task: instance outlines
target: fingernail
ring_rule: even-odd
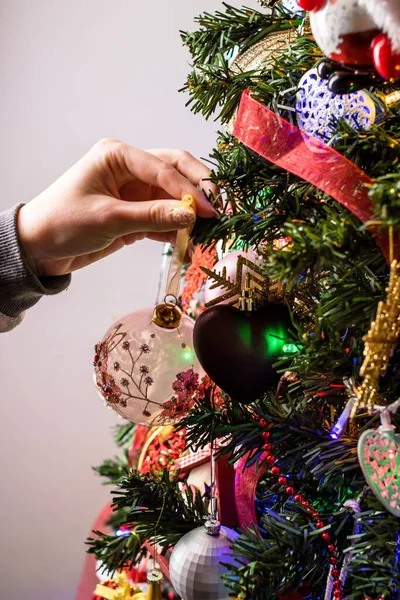
[[[180,225],[188,225],[193,223],[196,219],[196,215],[193,210],[189,208],[185,208],[180,205],[178,205],[172,210],[171,214],[174,222]]]

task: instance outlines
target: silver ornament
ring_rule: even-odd
[[[222,580],[222,576],[228,568],[222,565],[221,561],[228,564],[234,563],[230,546],[240,535],[228,528],[221,526],[219,534],[208,534],[204,527],[199,527],[186,534],[176,545],[172,553],[169,566],[171,582],[176,592],[184,600],[230,600],[229,591]]]

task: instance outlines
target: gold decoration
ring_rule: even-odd
[[[106,600],[146,600],[146,596],[144,594],[142,599],[142,591],[137,587],[130,584],[125,572],[121,572],[116,574],[112,581],[117,587],[114,589],[109,587],[104,583],[100,583],[95,587],[94,595]]]
[[[177,305],[177,300],[181,279],[181,273],[194,223],[194,219],[185,229],[180,229],[177,234],[176,243],[171,259],[167,278],[166,291],[166,295],[163,303],[157,305],[154,311],[152,320],[157,326],[167,329],[175,329],[179,327],[183,315]],[[194,198],[187,193],[173,211],[179,222],[181,218],[184,219],[183,223],[187,223],[187,217],[188,213],[192,213],[194,218],[196,214],[196,206]],[[168,298],[173,299],[168,302]]]
[[[257,308],[257,303],[255,291],[251,285],[250,275],[247,271],[245,279],[245,285],[242,291],[241,296],[238,300],[238,305],[240,310],[249,312]]]
[[[271,32],[267,37],[252,46],[247,50],[236,57],[230,66],[230,70],[235,74],[239,74],[244,72],[253,71],[259,72],[272,67],[274,56],[277,52],[285,50],[296,34],[294,30],[291,29],[283,31]],[[254,79],[257,79],[256,74]]]
[[[223,267],[221,272],[202,267],[203,272],[210,278],[216,282],[210,286],[211,290],[220,287],[227,290],[218,297],[205,304],[207,309],[223,301],[229,300],[228,304],[239,307],[242,302],[242,290],[253,299],[256,294],[261,297],[270,301],[275,301],[279,299],[281,287],[279,284],[271,284],[268,278],[265,278],[260,268],[252,261],[240,255],[237,260],[236,271],[236,277],[234,281],[228,276],[226,267]]]
[[[350,416],[353,420],[359,408],[366,408],[371,415],[378,398],[380,377],[385,374],[390,360],[397,346],[400,335],[400,266],[397,261],[392,261],[390,277],[386,300],[379,302],[375,319],[371,324],[370,330],[364,338],[365,345],[364,350],[364,361],[359,374],[365,379],[357,391],[357,396]]]
[[[148,574],[147,578],[149,585],[148,593],[147,596],[147,600],[162,600],[161,583],[162,579],[163,579],[162,575],[160,571],[156,569],[152,569]]]
[[[156,306],[153,316],[152,321],[158,326],[167,329],[174,329],[178,328],[181,322],[182,314],[180,310],[175,303],[166,301]]]
[[[230,66],[230,70],[234,75],[238,75],[244,72],[254,71],[252,80],[257,81],[260,71],[272,68],[273,60],[276,53],[284,51],[292,40],[296,34],[294,30],[289,30],[273,32],[264,39],[250,47],[250,48],[237,56],[232,62]],[[232,134],[237,115],[237,109],[226,127],[228,133]]]

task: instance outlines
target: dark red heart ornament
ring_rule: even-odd
[[[197,320],[194,330],[194,348],[199,361],[205,371],[214,382],[233,399],[243,403],[251,403],[278,383],[280,376],[273,367],[274,363],[287,352],[290,339],[288,332],[291,326],[290,312],[284,304],[270,303],[260,309],[249,312],[242,311],[231,306],[219,304],[204,311]]]

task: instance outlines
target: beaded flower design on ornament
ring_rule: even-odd
[[[224,409],[226,403],[226,399],[221,391],[212,381],[207,375],[199,380],[199,375],[191,368],[184,372],[178,373],[175,380],[172,385],[174,393],[170,400],[166,401],[163,405],[162,417],[171,420],[179,420],[191,409],[198,403],[207,399],[209,404],[220,410]]]
[[[148,366],[141,361],[142,357],[150,353],[150,348],[148,344],[141,344],[137,350],[132,349],[131,344],[126,338],[127,333],[120,331],[122,324],[118,324],[111,334],[102,342],[96,344],[95,349],[94,363],[96,378],[96,382],[107,402],[115,408],[115,404],[125,408],[129,400],[140,400],[144,402],[143,415],[147,417],[151,416],[150,408],[152,404],[161,408],[161,404],[149,399],[148,394],[149,388],[154,382]],[[110,370],[109,355],[116,347],[121,345],[122,350],[128,355],[123,367],[119,361],[114,361]],[[112,368],[114,375],[109,374]]]

